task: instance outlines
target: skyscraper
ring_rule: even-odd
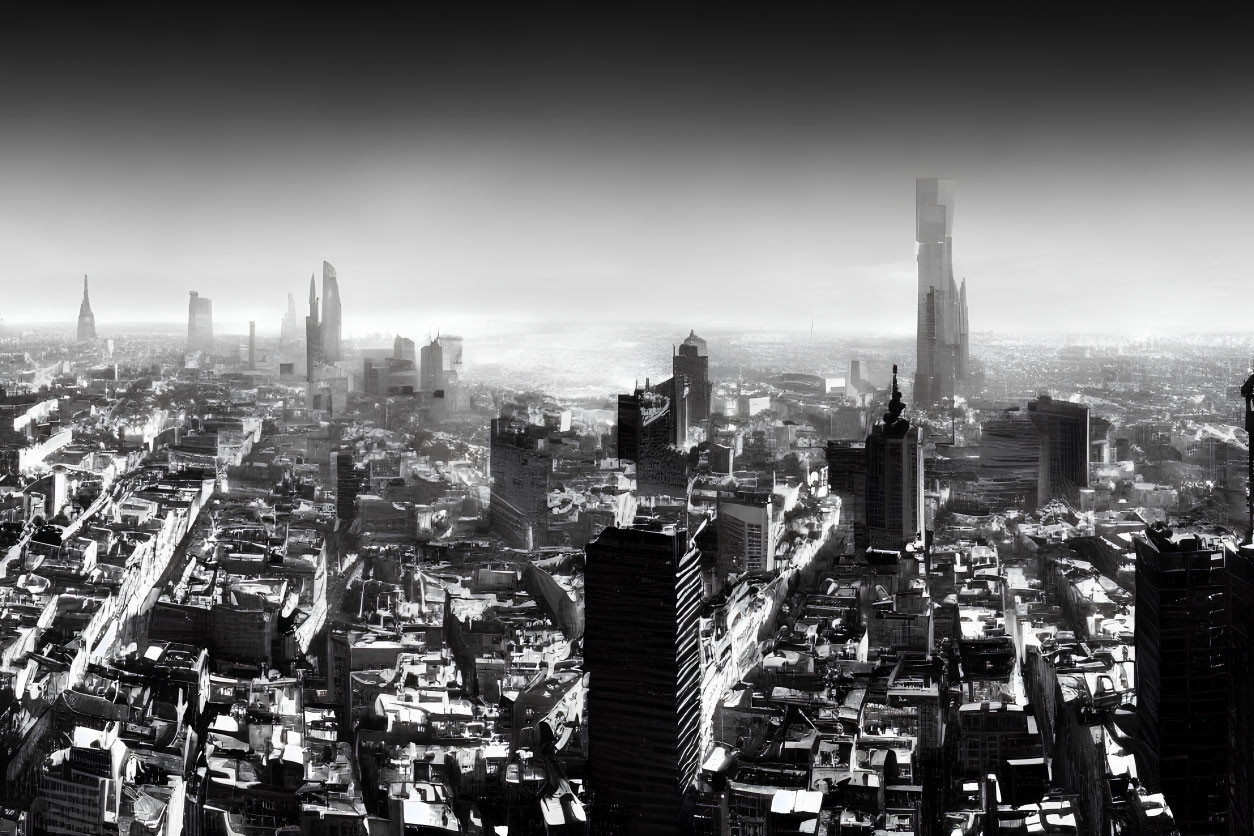
[[[431,392],[440,391],[445,388],[443,348],[438,336],[420,349],[420,383],[422,390]]]
[[[188,350],[192,352],[211,352],[213,347],[212,300],[201,296],[195,291],[191,291],[189,301],[188,332]]]
[[[1247,494],[1247,523],[1250,527],[1246,543],[1230,555],[1228,571],[1231,624],[1230,690],[1229,699],[1229,819],[1232,833],[1254,833],[1254,705],[1254,495]],[[1254,438],[1254,368],[1239,390],[1245,404],[1245,429]],[[1254,446],[1247,450],[1247,463],[1250,487],[1254,488]]]
[[[882,423],[876,424],[866,442],[866,500],[865,505],[868,545],[873,548],[896,549],[924,534],[925,522],[922,435],[920,428],[911,426],[909,421],[902,416],[905,406],[898,388],[896,365],[893,369],[892,396]]]
[[[683,529],[670,526],[653,529],[608,527],[587,547],[585,655],[585,665],[589,675],[588,712],[590,781],[594,794],[592,834],[671,834],[685,832],[681,824],[683,795],[698,777],[701,694],[699,622],[702,600],[701,557]]]
[[[918,277],[917,359],[913,398],[918,406],[931,406],[955,395],[956,383],[966,380],[968,360],[968,328],[965,278],[960,289],[954,279],[952,264],[952,231],[956,181],[918,178],[916,182],[916,230]]]
[[[619,458],[636,463],[637,491],[639,495],[681,495],[686,490],[688,477],[687,438],[687,389],[684,376],[678,374],[653,387],[647,379],[644,388],[637,387],[632,394],[618,395],[617,449]]]
[[[315,276],[311,274],[309,290],[309,313],[306,318],[305,324],[306,338],[306,373],[308,382],[313,382],[316,378],[316,370],[322,360],[322,332],[319,317],[318,298],[316,294]]]
[[[1049,395],[1042,395],[1027,405],[1029,416],[1043,434],[1043,451],[1037,498],[1041,504],[1055,498],[1078,502],[1078,489],[1088,487],[1091,450],[1089,435],[1089,409],[1087,405],[1062,401],[1054,401]]]
[[[398,335],[394,338],[393,359],[409,361],[412,364],[416,364],[417,356],[416,358],[415,344],[412,339],[402,337]]]
[[[321,332],[322,360],[327,363],[335,363],[342,359],[341,335],[341,303],[336,272],[333,266],[324,260],[323,268],[322,319]]]
[[[709,362],[707,342],[690,330],[690,335],[678,346],[673,359],[673,373],[676,378],[685,377],[689,388],[688,401],[688,421],[693,424],[707,420],[712,410],[712,385],[709,379]]]
[[[1135,634],[1138,737],[1146,747],[1144,782],[1151,791],[1162,791],[1183,834],[1227,834],[1228,788],[1229,609],[1227,568],[1235,552],[1230,541],[1202,535],[1149,529],[1133,540],[1136,552],[1136,605]]]
[[[247,361],[249,371],[256,370],[256,356],[255,321],[249,321],[249,328],[248,355]]]
[[[91,308],[88,291],[88,278],[84,274],[83,294],[80,306],[77,325],[77,340],[81,342],[93,340],[96,338],[94,315]]]

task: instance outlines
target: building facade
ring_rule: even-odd
[[[337,275],[333,266],[324,260],[323,268],[322,319],[321,332],[322,360],[327,363],[334,363],[342,360],[342,314]]]
[[[902,416],[905,406],[898,388],[896,370],[894,365],[891,401],[882,422],[874,426],[866,442],[866,493],[865,508],[867,532],[867,547],[896,549],[924,535],[925,521],[922,432]]]
[[[585,665],[589,674],[588,712],[590,780],[595,797],[591,833],[617,835],[683,833],[683,796],[699,776],[701,681],[699,634],[702,594],[699,551],[689,545],[686,529],[671,526],[655,530],[608,528],[586,547],[588,569],[585,580]]]
[[[1042,395],[1036,400],[1027,404],[1028,413],[1043,435],[1044,448],[1041,463],[1038,487],[1038,499],[1042,504],[1051,499],[1063,499],[1073,502],[1077,501],[1079,490],[1088,487],[1091,452],[1089,424],[1089,409],[1087,405],[1053,400],[1049,395]]]
[[[1227,834],[1229,737],[1229,649],[1228,562],[1233,553],[1229,542],[1198,534],[1174,534],[1168,530],[1148,529],[1134,540],[1136,555],[1136,609],[1135,632],[1137,709],[1141,739],[1146,747],[1144,782],[1153,790],[1162,790],[1183,833]]]
[[[688,390],[688,420],[694,425],[707,420],[712,412],[712,385],[709,375],[709,362],[707,342],[690,331],[690,335],[677,347],[673,360],[673,374],[676,379],[686,379]]]
[[[916,404],[926,407],[951,399],[967,375],[968,357],[968,328],[965,278],[960,288],[955,282],[952,263],[952,230],[956,181],[919,178],[916,182],[916,234],[918,274],[917,358],[913,397]]]
[[[188,350],[192,352],[200,351],[207,352],[213,351],[213,339],[212,302],[209,298],[202,297],[195,291],[191,291],[189,302],[188,331]]]

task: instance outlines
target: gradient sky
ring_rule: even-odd
[[[841,333],[914,331],[914,176],[956,177],[955,271],[968,277],[972,328],[999,331],[1249,331],[1254,290],[1247,253],[1254,179],[1254,65],[1240,25],[1180,6],[1154,21],[1088,11],[1073,19],[1000,17],[995,31],[975,16],[904,11],[894,17],[790,12],[756,16],[709,4],[682,16],[580,14],[548,6],[522,13],[320,19],[285,13],[177,20],[155,6],[108,17],[0,21],[0,253],[5,265],[0,315],[7,323],[74,319],[82,274],[89,274],[98,322],[185,319],[188,289],[214,298],[216,330],[277,330],[289,290],[300,300],[324,257],[338,268],[346,332],[482,331],[490,320],[643,319],[744,327],[815,329]]]

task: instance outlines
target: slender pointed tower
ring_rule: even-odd
[[[322,361],[322,331],[319,318],[318,300],[314,274],[311,274],[309,293],[309,313],[306,319],[306,340],[307,380],[313,382],[316,378],[315,371]]]
[[[83,293],[78,317],[77,330],[77,340],[81,342],[96,339],[96,332],[94,316],[90,304],[88,288],[88,277],[84,275]]]

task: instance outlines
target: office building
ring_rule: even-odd
[[[828,440],[826,455],[828,466],[828,478],[830,491],[841,500],[841,521],[852,528],[856,547],[866,549],[866,523],[867,454],[865,441]]]
[[[1208,535],[1150,528],[1133,539],[1136,553],[1136,607],[1135,634],[1138,737],[1146,746],[1144,783],[1153,791],[1162,791],[1183,833],[1227,834],[1229,736],[1228,732],[1229,652],[1228,566],[1235,550],[1231,541]]]
[[[892,398],[882,421],[874,426],[866,441],[866,490],[865,509],[868,547],[874,548],[897,549],[924,535],[925,521],[922,434],[920,428],[911,426],[909,421],[902,416],[905,406],[898,388],[897,367],[893,366]]]
[[[637,490],[640,495],[683,495],[687,487],[689,464],[687,454],[687,388],[684,377],[676,376],[652,387],[647,379],[644,388],[637,387],[632,394],[619,395],[618,401],[617,450],[620,459],[636,464]]]
[[[77,324],[77,340],[80,342],[94,340],[96,336],[96,332],[94,316],[90,303],[88,291],[88,278],[84,274],[83,292]]]
[[[1230,554],[1228,572],[1231,620],[1229,720],[1230,757],[1229,770],[1229,819],[1232,833],[1254,833],[1254,704],[1254,494],[1247,492],[1245,496],[1248,528],[1246,544]],[[1254,437],[1254,369],[1240,389],[1240,394],[1244,402],[1244,425],[1250,437]],[[1246,452],[1249,486],[1254,487],[1254,444]]]
[[[440,338],[438,336],[420,350],[420,382],[422,390],[430,392],[444,391],[445,385],[443,350]]]
[[[211,352],[213,347],[212,300],[202,297],[195,291],[191,291],[189,302],[188,331],[188,352]]]
[[[393,358],[400,360],[404,360],[416,366],[418,361],[415,344],[412,339],[402,337],[398,335],[394,339]]]
[[[255,321],[249,321],[248,355],[247,360],[248,370],[252,371],[256,369],[256,332]]]
[[[323,266],[322,318],[321,329],[322,359],[325,363],[332,364],[342,359],[342,327],[341,322],[342,314],[340,296],[336,271],[328,262],[324,261]]]
[[[687,405],[687,413],[689,422],[694,425],[707,420],[712,410],[712,384],[709,377],[709,362],[707,342],[691,331],[689,335],[676,349],[673,358],[673,374],[676,379],[686,379],[688,388]]]
[[[322,347],[321,326],[319,318],[319,310],[314,275],[311,274],[309,290],[309,312],[305,321],[306,347],[306,377],[309,382],[313,382],[316,378],[315,371],[322,361]]]
[[[775,569],[775,552],[782,530],[782,522],[776,523],[775,509],[770,492],[744,492],[733,497],[719,500],[717,521],[718,565],[720,575],[769,572]]]
[[[531,549],[546,544],[548,507],[547,499],[554,469],[552,452],[548,448],[549,430],[516,418],[497,418],[492,420],[489,464],[492,481],[489,511],[492,528],[517,548]]]
[[[1038,499],[1042,503],[1055,498],[1077,502],[1079,489],[1088,487],[1091,450],[1089,439],[1089,409],[1087,405],[1053,400],[1049,395],[1041,395],[1037,400],[1028,403],[1027,409],[1031,418],[1043,434],[1045,447],[1039,480]]]
[[[439,338],[441,344],[444,372],[456,375],[460,374],[463,361],[463,337],[454,335],[441,334]]]
[[[653,529],[608,527],[586,549],[585,603],[585,667],[589,675],[588,714],[588,766],[593,794],[592,834],[683,834],[682,811],[683,796],[698,776],[701,673],[699,637],[702,591],[700,551],[690,545],[685,529],[670,526]]]
[[[916,182],[916,230],[918,277],[917,359],[913,398],[916,404],[923,407],[932,406],[953,398],[961,383],[966,380],[968,363],[968,331],[965,278],[960,287],[955,283],[952,262],[952,230],[956,181],[918,178]]]

